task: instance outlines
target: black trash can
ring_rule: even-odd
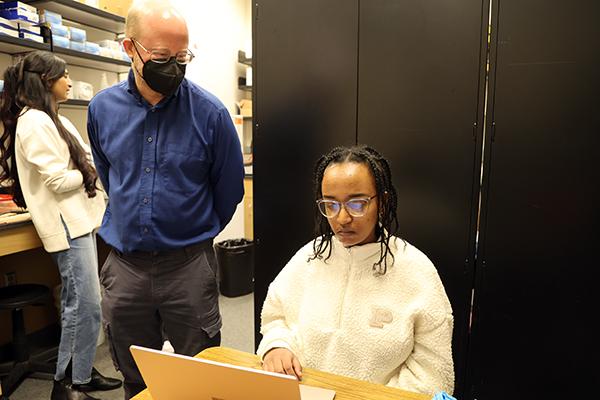
[[[235,297],[245,295],[253,292],[254,286],[254,244],[252,240],[243,239],[232,239],[219,242],[214,245],[218,264],[219,287],[221,294],[227,297]]]

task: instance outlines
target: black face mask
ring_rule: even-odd
[[[169,96],[175,92],[184,78],[186,69],[186,65],[179,64],[175,61],[175,57],[171,57],[167,63],[158,63],[151,61],[144,62],[141,76],[151,89],[164,95]],[[142,59],[136,46],[135,48],[141,61]]]

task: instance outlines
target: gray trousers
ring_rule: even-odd
[[[136,252],[123,254],[113,248],[103,265],[100,275],[102,290],[102,308],[104,328],[115,366],[124,376],[125,399],[129,399],[145,388],[143,380],[129,350],[131,344],[157,349],[161,348],[164,340],[168,338],[177,353],[192,356],[206,348],[220,345],[220,330],[222,325],[218,304],[218,290],[216,278],[217,264],[211,240],[184,248],[161,252]]]

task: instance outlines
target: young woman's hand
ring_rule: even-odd
[[[267,352],[263,359],[263,369],[266,371],[281,373],[294,376],[300,381],[302,377],[302,367],[298,359],[293,352],[285,348],[274,348]]]

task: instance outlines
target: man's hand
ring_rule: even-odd
[[[302,377],[302,367],[297,357],[289,350],[285,348],[273,348],[267,352],[263,359],[263,368],[265,371],[281,373],[294,376],[300,381]]]

